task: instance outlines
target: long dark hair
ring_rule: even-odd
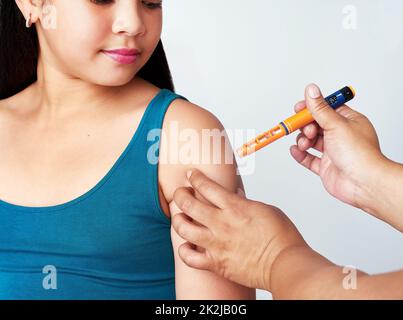
[[[0,99],[5,99],[21,91],[33,83],[37,80],[37,68],[39,53],[39,45],[37,32],[34,26],[29,29],[25,27],[25,19],[14,0],[0,0]],[[158,87],[168,89],[174,92],[174,86],[171,74],[163,46],[161,39],[149,60],[136,75]]]

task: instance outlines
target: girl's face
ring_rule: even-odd
[[[155,49],[160,39],[162,28],[162,0],[45,0],[40,21],[36,23],[39,37],[41,58],[45,63],[57,68],[72,78],[78,78],[95,84],[109,86],[119,86],[128,83],[146,63]],[[137,49],[141,54],[133,56],[132,52],[108,53],[104,52],[118,49]]]

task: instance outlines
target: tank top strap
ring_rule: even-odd
[[[121,194],[131,194],[132,196],[140,197],[144,212],[147,212],[147,219],[156,218],[165,225],[169,225],[169,221],[161,208],[158,189],[159,183],[158,177],[159,151],[165,114],[172,102],[176,99],[180,98],[188,101],[186,98],[167,89],[162,89],[150,103],[146,110],[138,129],[137,136],[133,144],[129,149],[124,160],[121,165],[120,169],[116,173],[110,187],[116,193],[119,189]]]
[[[155,164],[159,161],[155,157],[160,156],[158,151],[161,137],[164,118],[167,111],[172,102],[176,99],[183,99],[187,101],[189,100],[181,95],[177,94],[170,90],[166,89],[162,89],[147,109],[143,123],[140,129],[137,144],[135,149],[142,155],[147,156],[147,160],[148,164]]]
[[[182,96],[167,89],[162,89],[155,100],[153,105],[149,107],[147,118],[145,122],[144,128],[148,131],[155,129],[161,129],[163,124],[164,118],[167,110],[172,102],[176,99],[181,99],[188,100]]]

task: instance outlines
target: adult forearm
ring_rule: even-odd
[[[351,285],[348,277],[352,276],[357,277],[357,281],[366,275],[364,272],[353,270],[354,274],[349,274],[350,270],[346,270],[341,267],[334,264],[313,250],[308,246],[300,246],[287,249],[279,255],[272,267],[270,288],[274,299],[339,299],[352,298]]]
[[[272,293],[274,299],[383,299],[403,299],[403,270],[395,272],[376,275],[371,276],[361,271],[349,266],[345,267],[337,266],[307,246],[300,246],[287,249],[281,253],[273,265],[270,280],[271,283],[267,286]]]

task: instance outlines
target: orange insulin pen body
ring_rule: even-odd
[[[266,132],[258,136],[253,140],[245,144],[237,150],[239,157],[245,157],[257,151],[279,139],[301,128],[314,121],[314,119],[308,109],[306,108],[283,121],[277,126]],[[354,98],[355,92],[352,87],[347,86],[326,98],[325,99],[326,103],[334,109],[336,109]]]

